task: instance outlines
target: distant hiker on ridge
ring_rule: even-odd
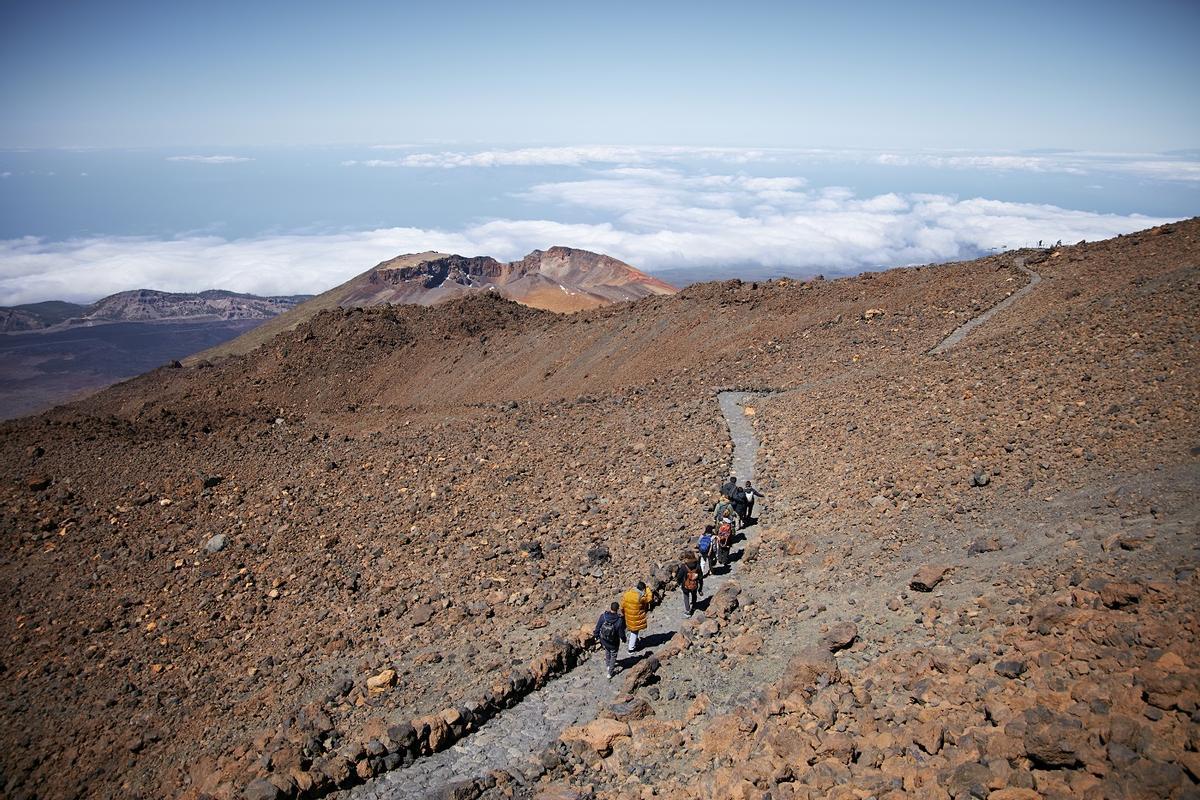
[[[611,679],[616,671],[616,659],[620,644],[625,635],[626,624],[625,619],[620,610],[620,603],[613,601],[609,610],[602,613],[597,621],[593,635],[605,652],[606,671],[607,677]]]
[[[684,551],[681,555],[681,562],[676,569],[676,579],[682,591],[685,615],[690,618],[693,614],[698,596],[703,596],[703,574],[699,560],[696,553]]]
[[[648,610],[653,597],[652,593],[643,580],[639,581],[634,589],[627,590],[622,597],[621,606],[624,613],[628,644],[628,652],[632,654],[637,648],[639,634],[648,627]]]

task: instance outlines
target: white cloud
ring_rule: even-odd
[[[728,164],[770,163],[811,164],[865,164],[885,166],[1001,172],[1015,171],[1077,175],[1112,174],[1171,181],[1200,181],[1200,161],[1146,154],[1128,154],[1066,151],[1049,153],[974,153],[959,151],[877,151],[846,149],[588,145],[575,146],[417,152],[394,158],[343,161],[342,165],[389,168],[471,168],[610,165],[648,166],[687,161],[712,161]],[[374,149],[416,149],[409,145],[377,145]]]
[[[396,228],[318,235],[287,235],[231,240],[214,237],[190,237],[165,240],[146,238],[93,238],[54,243],[32,238],[0,241],[0,306],[47,299],[92,300],[112,292],[141,287],[180,291],[221,288],[264,294],[319,293],[393,255],[430,250],[513,259],[537,248],[564,245],[605,252],[648,270],[677,267],[728,267],[734,276],[738,265],[752,264],[837,275],[883,266],[941,261],[974,255],[991,248],[1023,246],[1043,241],[1097,240],[1168,221],[1139,215],[1098,214],[1053,206],[944,195],[887,193],[862,198],[842,187],[810,188],[800,179],[765,179],[740,175],[693,175],[674,170],[642,168],[609,169],[584,180],[539,184],[522,196],[546,203],[585,209],[603,221],[569,223],[550,219],[496,219],[455,230]]]
[[[179,155],[167,157],[165,160],[175,162],[189,162],[209,164],[218,164],[241,163],[255,160],[253,158],[228,155]]]
[[[590,145],[586,146],[540,147],[483,150],[474,152],[458,151],[427,152],[411,154],[398,159],[376,159],[343,161],[345,166],[429,168],[446,168],[521,166],[581,166],[589,164],[646,164],[652,162],[685,159],[711,159],[734,163],[745,163],[769,158],[769,151],[749,148]]]
[[[886,166],[911,166],[942,169],[959,169],[997,171],[1017,171],[1079,175],[1110,174],[1175,181],[1200,181],[1200,162],[1161,157],[1150,154],[1127,154],[1076,152],[1063,152],[1044,155],[996,154],[973,154],[903,153],[888,152],[876,155],[869,159],[873,163]]]

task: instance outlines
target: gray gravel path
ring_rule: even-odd
[[[1030,280],[1026,285],[983,313],[969,320],[954,331],[930,350],[929,354],[934,355],[942,353],[956,346],[975,328],[985,323],[995,315],[1013,304],[1031,292],[1042,280],[1040,275],[1025,266],[1025,257],[1015,259],[1015,266],[1028,276]]]

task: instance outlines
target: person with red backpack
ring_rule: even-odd
[[[727,566],[729,559],[729,553],[736,527],[737,515],[728,497],[724,495],[714,508],[714,520],[716,528],[716,557],[715,562]]]
[[[696,606],[697,598],[703,595],[703,572],[696,554],[691,552],[682,552],[681,557],[681,562],[677,567],[675,577],[682,591],[685,615],[691,618]]]

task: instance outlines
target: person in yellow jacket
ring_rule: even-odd
[[[643,581],[639,581],[635,589],[627,590],[622,597],[621,605],[625,619],[627,636],[628,652],[633,653],[637,647],[639,633],[645,630],[648,626],[648,612],[653,596],[652,592]]]

